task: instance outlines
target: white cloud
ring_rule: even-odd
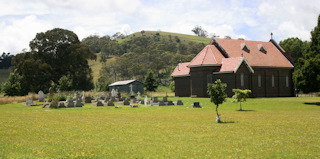
[[[266,41],[270,39],[270,32],[274,32],[274,37],[279,41],[289,37],[298,37],[304,40],[310,40],[310,32],[316,25],[317,19],[320,9],[320,1],[316,0],[301,1],[297,0],[261,0],[255,1],[237,0],[219,1],[197,0],[189,0],[185,1],[177,0],[165,0],[161,1],[153,0],[89,0],[58,0],[54,1],[50,0],[16,0],[12,1],[0,0],[0,36],[5,37],[0,40],[0,51],[11,52],[19,52],[24,48],[28,48],[29,41],[38,33],[57,27],[67,29],[73,31],[78,35],[80,40],[92,34],[97,34],[101,36],[114,34],[120,32],[129,34],[143,30],[158,30],[188,34],[192,34],[192,28],[197,25],[201,26],[211,34],[215,33],[221,37],[228,35],[234,38],[242,38],[256,40]]]
[[[12,20],[12,24],[1,23],[0,28],[1,26],[0,33],[1,37],[0,40],[1,48],[3,52],[10,52],[13,54],[19,53],[23,49],[29,49],[29,43],[36,35],[36,33],[45,31],[54,28],[50,24],[39,21],[36,16],[32,15],[33,16],[28,16],[21,19]]]

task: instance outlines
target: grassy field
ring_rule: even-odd
[[[168,97],[174,101],[180,98],[186,106],[149,107],[141,106],[137,108],[124,107],[116,109],[112,107],[95,107],[87,104],[82,108],[54,109],[42,109],[37,106],[30,107],[17,103],[0,105],[0,158],[316,158],[320,156],[320,97],[278,98],[260,98],[250,99],[242,105],[246,111],[238,111],[239,104],[231,103],[230,99],[219,108],[224,123],[220,124],[215,122],[215,106],[206,98],[184,98]],[[203,108],[199,109],[188,107],[195,101],[199,101]]]

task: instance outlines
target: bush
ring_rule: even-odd
[[[15,73],[11,73],[8,79],[5,83],[3,83],[1,87],[2,87],[1,89],[5,96],[18,96],[22,95],[21,92],[21,82],[20,84],[21,77],[20,75]]]
[[[172,81],[170,84],[169,88],[174,92],[175,90],[175,81]]]

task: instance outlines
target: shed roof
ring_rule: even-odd
[[[137,81],[138,80],[126,80],[124,81],[118,81],[111,84],[108,86],[116,86],[121,85],[125,85],[135,82],[133,81]],[[139,82],[141,83],[142,82],[138,81]]]

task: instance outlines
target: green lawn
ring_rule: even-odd
[[[43,109],[36,106],[32,107],[25,106],[20,103],[0,105],[0,158],[201,158],[313,158],[320,157],[320,97],[301,97],[297,98],[260,98],[250,99],[243,104],[243,109],[248,111],[238,111],[239,104],[231,103],[230,99],[219,108],[222,118],[225,123],[219,124],[215,122],[215,106],[209,102],[209,98],[180,98],[186,106],[149,107],[141,106],[137,108],[124,107],[116,109],[112,107],[94,107],[90,105],[86,105],[82,108],[54,109]],[[189,108],[190,104],[195,101],[199,101],[203,109]],[[168,98],[174,101],[179,98]]]

